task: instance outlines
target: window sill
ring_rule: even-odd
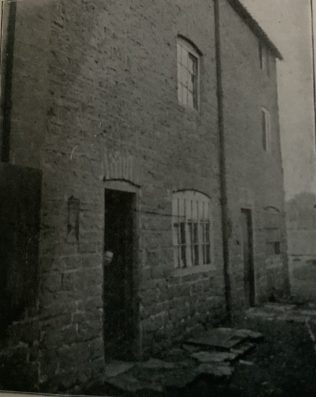
[[[201,273],[205,273],[209,272],[214,271],[216,270],[216,266],[214,264],[210,264],[208,265],[201,265],[187,268],[175,269],[174,270],[173,276],[178,277],[194,274]]]
[[[198,116],[200,116],[200,106],[197,107],[199,108],[195,108],[193,107],[187,106],[178,102],[178,106],[181,111],[185,113],[192,114]]]

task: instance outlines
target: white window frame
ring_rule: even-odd
[[[261,110],[261,130],[262,144],[264,151],[269,152],[271,151],[271,115],[269,111],[266,108],[262,107]]]
[[[172,206],[172,219],[173,241],[174,265],[176,269],[197,268],[203,266],[208,266],[213,263],[212,254],[213,245],[212,241],[211,202],[210,198],[204,194],[193,190],[185,190],[173,193]]]
[[[177,87],[178,103],[187,108],[198,110],[200,106],[200,55],[196,48],[188,41],[181,37],[177,37]],[[190,63],[190,59],[194,61],[196,65]],[[195,77],[194,81],[191,77]]]

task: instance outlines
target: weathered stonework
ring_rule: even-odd
[[[227,180],[228,190],[228,206],[230,210],[232,233],[230,240],[230,253],[231,261],[230,265],[233,301],[237,309],[244,302],[243,283],[243,262],[241,250],[240,208],[252,209],[254,236],[255,285],[257,302],[267,299],[271,293],[281,294],[288,291],[288,271],[287,266],[284,197],[282,161],[281,157],[276,76],[276,59],[270,55],[269,75],[260,68],[259,49],[259,38],[255,35],[250,33],[250,29],[227,2],[220,2],[222,50],[222,71],[225,111],[224,116],[226,143]],[[265,208],[270,206],[275,207],[280,213],[281,254],[272,258],[266,253]],[[267,108],[271,115],[271,150],[266,152],[262,149],[261,107]]]
[[[137,297],[139,308],[138,353],[143,356],[203,327],[221,320],[225,315],[224,281],[223,272],[217,92],[213,1],[182,0],[158,2],[115,0],[46,0],[41,2],[30,0],[17,3],[16,40],[13,89],[11,160],[17,164],[40,168],[42,172],[42,192],[38,321],[39,332],[36,387],[45,391],[77,391],[90,382],[102,379],[105,360],[103,342],[103,278],[102,257],[104,246],[104,190],[107,181],[124,180],[138,189],[137,223],[138,229]],[[253,206],[255,219],[255,255],[258,300],[267,297],[268,271],[265,266],[265,247],[262,230],[263,207],[273,205],[283,211],[282,171],[280,158],[275,70],[268,81],[261,77],[257,56],[257,38],[227,3],[222,1],[223,65],[226,146],[228,177],[229,209],[231,214],[232,234],[230,242],[233,294],[235,303],[243,305],[242,293],[243,285],[239,241],[239,215],[241,202]],[[214,263],[209,268],[180,271],[174,269],[172,246],[172,192],[181,189],[193,189],[207,194],[211,198],[213,235],[212,246]],[[201,50],[201,94],[199,111],[185,109],[177,103],[177,72],[176,39],[178,33],[188,38]],[[254,137],[260,127],[259,110],[263,103],[270,106],[275,126],[272,157],[262,153],[259,136]],[[70,222],[69,202],[71,198],[78,200],[79,216],[78,236],[69,239]],[[283,284],[282,263],[269,282]],[[247,196],[235,194],[240,187],[250,192]],[[284,236],[282,252],[286,252]]]

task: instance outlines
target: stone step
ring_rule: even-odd
[[[214,352],[206,351],[199,351],[201,352],[192,353],[191,356],[193,358],[200,363],[213,363],[221,364],[226,363],[226,364],[234,361],[237,359],[238,355],[237,353],[227,352],[222,352],[212,351]]]
[[[238,346],[247,341],[260,341],[263,337],[261,333],[260,333],[245,329],[223,328],[215,328],[208,331],[202,335],[185,341],[184,346],[185,349],[193,352],[199,348],[197,347],[203,347],[208,350],[214,350],[229,351],[232,349],[236,349]]]

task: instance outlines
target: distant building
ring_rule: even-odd
[[[30,1],[6,4],[4,9],[3,88],[2,93],[1,236],[11,231],[1,243],[3,290],[1,301],[5,331],[2,336],[1,385],[5,388],[16,388],[17,375],[22,388],[56,391],[80,391],[89,382],[101,379],[106,361],[115,358],[144,357],[209,324],[213,324],[250,306],[288,291],[283,180],[280,146],[275,59],[282,55],[239,1],[180,0],[171,2],[123,1]],[[113,261],[102,261],[105,250],[113,253]]]

